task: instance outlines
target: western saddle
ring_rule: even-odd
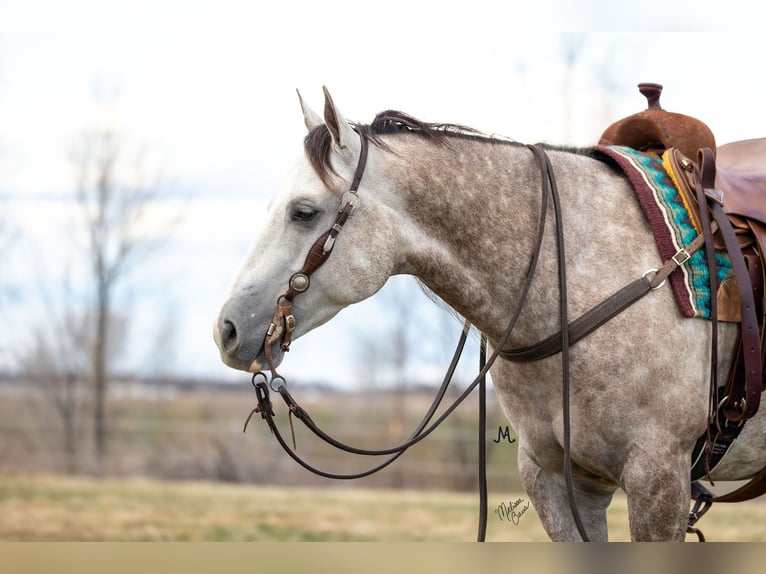
[[[733,443],[746,420],[758,411],[762,391],[766,390],[766,303],[764,299],[766,260],[766,138],[741,141],[717,146],[710,128],[696,118],[663,110],[659,102],[662,88],[660,84],[641,83],[638,90],[648,99],[648,109],[613,123],[602,135],[599,144],[627,146],[645,152],[668,153],[673,172],[684,175],[676,179],[695,226],[704,237],[711,282],[711,316],[713,323],[713,338],[710,406],[708,431],[698,442],[698,450],[705,454],[697,457],[698,478],[711,472],[711,464],[717,464],[714,453],[727,451],[719,445]],[[717,320],[738,322],[740,327],[733,363],[725,383],[719,387],[715,373],[717,361]],[[714,502],[733,502],[753,498],[766,492],[766,467],[750,482],[731,494],[715,497],[695,482],[694,498],[707,504],[704,510],[694,516],[694,522]],[[718,285],[714,249],[725,249],[731,259],[734,277]]]

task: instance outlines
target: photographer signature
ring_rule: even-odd
[[[522,498],[520,498],[513,501],[503,502],[495,508],[495,514],[499,517],[501,521],[507,521],[513,523],[514,525],[518,525],[522,516],[530,508],[530,503]]]

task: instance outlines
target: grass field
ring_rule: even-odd
[[[216,483],[103,480],[33,475],[0,475],[0,541],[419,541],[475,541],[477,518],[477,498],[475,494],[420,491],[393,491],[331,488],[315,489],[230,485]],[[715,506],[699,524],[709,539],[719,541],[766,540],[766,503]],[[547,538],[532,506],[514,521],[502,520],[494,510],[504,502],[508,505],[519,499],[524,500],[515,509],[520,510],[526,503],[523,493],[506,493],[501,497],[491,492],[487,541],[543,541]],[[627,509],[624,496],[616,496],[609,513],[611,540],[628,540]]]

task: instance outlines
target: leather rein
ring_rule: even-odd
[[[486,440],[486,375],[506,345],[523,309],[536,269],[542,247],[549,196],[553,197],[556,215],[560,274],[560,307],[564,397],[566,474],[572,512],[583,540],[588,540],[576,507],[571,479],[571,460],[569,454],[569,379],[568,356],[569,345],[567,312],[563,230],[558,192],[552,167],[546,153],[538,146],[528,146],[540,160],[542,179],[542,197],[540,217],[535,244],[529,268],[522,287],[517,305],[507,327],[495,346],[491,355],[487,357],[487,338],[482,335],[480,348],[479,373],[455,401],[431,424],[433,418],[442,401],[451,382],[470,330],[470,323],[466,322],[451,361],[431,406],[408,440],[399,446],[378,450],[357,448],[338,441],[320,429],[287,390],[286,379],[275,370],[271,346],[279,341],[282,351],[288,351],[296,324],[292,309],[294,298],[309,288],[311,276],[329,257],[339,234],[359,203],[358,191],[365,169],[369,144],[367,136],[359,130],[361,145],[360,156],[350,190],[344,193],[335,222],[311,247],[301,270],[291,276],[287,291],[278,297],[275,313],[264,340],[264,350],[271,378],[261,371],[253,375],[252,381],[259,404],[245,420],[245,431],[252,415],[259,412],[286,453],[302,467],[320,476],[336,479],[354,479],[370,475],[388,466],[409,448],[431,434],[478,386],[480,390],[479,403],[479,483],[480,509],[477,541],[485,541],[487,518]],[[292,419],[293,415],[322,440],[343,451],[366,456],[389,456],[386,460],[364,471],[347,474],[330,473],[312,466],[295,453],[295,437]],[[292,449],[280,432],[274,420],[274,411],[269,395],[269,387],[280,395],[288,406],[293,443]]]
[[[564,432],[564,469],[570,508],[581,538],[589,541],[577,508],[572,478],[571,460],[569,347],[654,289],[659,288],[670,274],[704,244],[704,238],[700,237],[665,263],[659,270],[651,270],[569,324],[568,312],[562,212],[553,168],[545,151],[537,145],[526,146],[533,152],[541,166],[542,198],[539,223],[533,253],[516,307],[505,330],[487,358],[487,337],[481,336],[479,372],[475,378],[444,412],[432,422],[451,382],[471,327],[466,321],[451,361],[430,408],[407,440],[398,446],[382,449],[362,449],[340,442],[321,430],[288,391],[285,378],[278,373],[273,363],[271,346],[279,341],[282,351],[288,351],[296,324],[292,310],[293,298],[309,289],[311,277],[329,258],[337,238],[359,203],[358,191],[365,169],[369,144],[365,133],[358,131],[361,143],[360,157],[349,191],[344,192],[335,222],[311,247],[301,270],[291,275],[287,291],[278,297],[275,313],[264,340],[264,350],[271,379],[263,372],[254,373],[252,380],[258,403],[245,421],[244,431],[255,412],[260,414],[286,453],[302,467],[322,477],[345,480],[369,476],[390,465],[408,449],[429,435],[479,386],[479,489],[480,501],[478,541],[485,540],[487,517],[486,445],[486,375],[499,356],[514,361],[534,361],[562,353],[562,393]],[[561,328],[558,333],[535,345],[521,349],[507,349],[506,345],[523,309],[536,269],[542,247],[549,195],[554,204],[560,299],[559,314]],[[364,456],[388,456],[385,460],[374,466],[360,472],[345,474],[332,473],[314,467],[296,454],[293,416],[299,419],[308,429],[325,442],[343,451]],[[281,396],[288,408],[292,439],[292,449],[279,431],[269,393],[269,388]]]

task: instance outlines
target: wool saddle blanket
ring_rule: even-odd
[[[690,207],[677,189],[677,181],[681,174],[674,174],[667,151],[662,154],[641,152],[628,147],[618,146],[595,146],[595,150],[612,160],[623,171],[633,187],[640,205],[651,227],[662,263],[666,261],[690,243],[701,233],[701,229],[697,229],[689,211]],[[711,299],[709,272],[704,248],[694,252],[689,261],[669,276],[669,280],[675,299],[683,316],[711,319],[710,303]],[[727,253],[716,250],[717,277],[719,284],[734,275]]]

